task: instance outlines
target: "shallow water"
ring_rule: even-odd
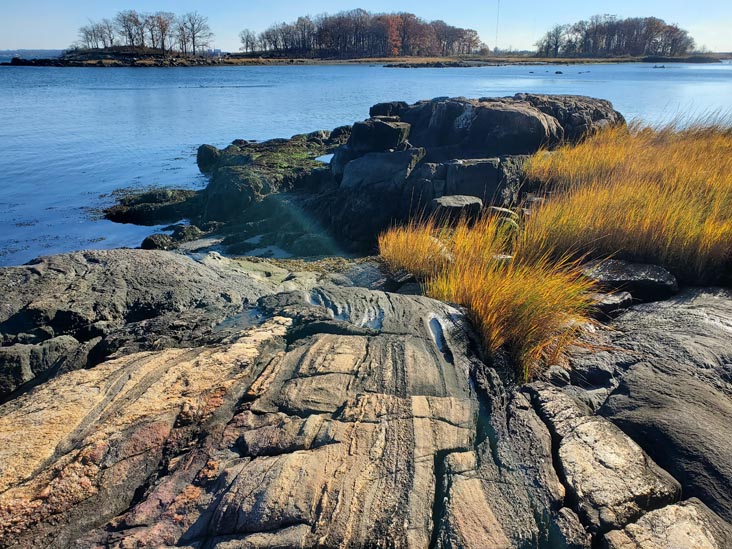
[[[0,265],[20,264],[40,255],[80,249],[136,246],[154,229],[116,224],[96,218],[90,210],[113,202],[110,193],[119,188],[167,185],[201,189],[206,183],[195,166],[195,151],[202,142],[223,147],[236,138],[263,139],[334,127],[367,117],[369,106],[379,101],[400,100],[412,101],[439,96],[503,96],[523,92],[583,94],[610,99],[625,116],[657,123],[681,115],[726,111],[732,94],[732,63],[710,65],[671,65],[659,70],[648,64],[552,66],[513,66],[454,69],[391,69],[368,65],[228,67],[137,69],[0,67]]]

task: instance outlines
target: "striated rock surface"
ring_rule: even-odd
[[[722,521],[701,502],[697,499],[692,499],[648,513],[636,523],[628,525],[624,530],[609,532],[604,539],[606,549],[641,549],[690,548],[721,549],[732,546],[732,529],[729,524]]]
[[[217,255],[188,257],[160,251],[120,250],[43,258],[34,265],[0,270],[4,296],[2,353],[14,357],[20,372],[73,362],[84,345],[123,340],[110,356],[102,354],[80,366],[56,366],[17,387],[0,407],[0,547],[364,547],[726,547],[729,543],[730,386],[728,341],[732,324],[732,296],[724,290],[686,290],[671,300],[632,307],[596,333],[595,346],[573,353],[573,370],[551,369],[546,380],[515,388],[507,378],[501,356],[480,357],[463,311],[428,298],[380,291],[388,282],[373,261],[304,271],[301,264],[229,260]],[[80,327],[98,322],[107,328],[88,341]]]
[[[17,389],[65,371],[94,366],[114,353],[202,344],[218,339],[220,335],[214,328],[225,319],[239,313],[262,296],[273,291],[313,286],[322,278],[315,273],[292,273],[280,268],[224,258],[216,253],[194,259],[181,255],[157,251],[126,250],[84,252],[41,258],[27,265],[0,269],[0,400]]]

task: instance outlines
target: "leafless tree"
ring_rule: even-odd
[[[210,40],[214,37],[208,23],[208,18],[196,12],[190,12],[182,16],[183,25],[185,26],[193,56],[210,45]]]
[[[240,32],[239,37],[242,45],[241,47],[241,51],[246,52],[253,52],[256,50],[258,42],[256,33],[249,29],[245,29]]]

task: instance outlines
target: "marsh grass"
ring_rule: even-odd
[[[526,172],[528,178],[542,182],[545,190],[552,193],[538,211],[527,219],[525,230],[526,245],[539,253],[586,254],[598,257],[610,256],[663,265],[670,270],[683,282],[695,284],[718,282],[729,268],[732,242],[732,125],[719,116],[688,123],[682,129],[676,122],[659,128],[632,124],[626,128],[610,128],[591,136],[578,145],[563,148],[551,153],[539,153],[530,160]]]
[[[405,226],[392,229],[382,234],[379,241],[381,255],[391,268],[408,270],[423,279],[427,296],[465,306],[470,318],[480,335],[484,349],[491,352],[506,348],[513,356],[521,379],[528,380],[544,365],[561,361],[568,346],[575,341],[578,330],[589,321],[594,283],[583,276],[577,260],[568,257],[556,259],[548,256],[538,257],[530,250],[524,249],[524,238],[517,238],[514,225],[498,212],[491,212],[472,224],[463,220],[452,229],[431,220],[422,223],[412,222]]]
[[[487,352],[506,348],[513,356],[521,377],[527,381],[546,365],[561,362],[568,347],[576,343],[578,332],[590,321],[595,284],[582,275],[581,260],[614,257],[664,265],[685,283],[714,283],[729,275],[732,244],[732,125],[718,117],[651,128],[634,123],[626,127],[613,127],[594,134],[578,144],[534,155],[525,170],[528,179],[540,182],[546,200],[522,218],[494,209],[473,224],[462,221],[452,228],[433,219],[387,230],[379,239],[380,253],[391,268],[408,270],[421,278],[428,296],[465,306]]]

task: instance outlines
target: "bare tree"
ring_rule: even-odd
[[[198,51],[210,45],[210,40],[214,37],[208,23],[208,18],[196,12],[190,12],[182,16],[182,20],[187,32],[191,47],[192,54],[196,55]]]
[[[174,27],[176,20],[175,14],[170,12],[157,12],[155,15],[159,38],[159,46],[165,56],[167,50],[172,48],[174,32]]]
[[[179,51],[184,55],[188,54],[190,47],[190,39],[187,28],[186,24],[182,18],[177,18],[174,24],[175,28],[175,39],[177,43]]]
[[[137,22],[139,18],[137,14],[138,13],[133,10],[120,11],[114,18],[119,33],[126,45],[135,47],[137,39]]]
[[[115,24],[110,19],[106,18],[101,20],[98,24],[98,30],[103,47],[112,47],[115,45],[116,33]]]
[[[242,45],[241,47],[241,51],[246,52],[254,52],[257,47],[257,42],[258,44],[256,33],[248,29],[245,29],[240,32],[239,37]]]

